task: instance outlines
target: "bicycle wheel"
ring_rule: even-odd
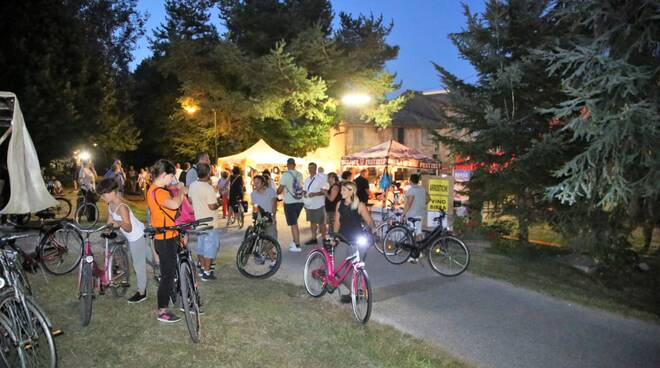
[[[470,258],[468,247],[458,238],[451,236],[447,236],[439,239],[429,248],[429,263],[433,270],[441,275],[449,277],[458,276],[466,270],[469,264]]]
[[[59,197],[54,198],[59,202],[56,206],[50,208],[52,211],[55,220],[61,220],[66,218],[70,215],[72,208],[72,204],[67,198]]]
[[[99,212],[98,208],[95,204],[91,203],[85,203],[76,210],[74,220],[79,226],[84,229],[90,229],[94,227],[98,221],[99,216]]]
[[[387,261],[393,264],[401,264],[407,261],[410,256],[414,241],[412,233],[405,227],[400,225],[396,225],[389,229],[387,232],[383,242],[384,253],[383,253]]]
[[[115,246],[108,264],[109,270],[109,279],[112,286],[112,292],[115,297],[121,297],[125,296],[130,285],[129,281],[130,275],[128,255],[124,248],[121,246]]]
[[[362,323],[366,323],[370,317],[372,306],[372,299],[369,280],[365,269],[359,269],[355,271],[354,270],[351,291],[351,299],[354,315],[357,320]]]
[[[80,298],[80,311],[81,325],[86,326],[90,324],[92,312],[92,305],[94,289],[94,282],[92,270],[92,264],[85,262],[82,267],[79,289],[81,293]]]
[[[238,252],[236,261],[239,272],[243,275],[249,278],[253,278],[264,279],[269,277],[276,273],[281,264],[281,248],[279,244],[276,240],[269,236],[262,234],[256,239],[249,238],[241,244]]]
[[[83,239],[81,234],[75,230],[70,228],[64,228],[58,224],[47,231],[45,235],[41,238],[38,250],[40,259],[46,271],[54,275],[63,275],[72,271],[80,262],[83,252]]]
[[[327,262],[324,254],[318,250],[314,250],[307,258],[304,269],[304,282],[306,290],[311,297],[322,297],[326,292],[324,277],[327,275]]]
[[[384,252],[384,248],[383,243],[384,245],[385,236],[390,227],[388,223],[387,222],[383,222],[377,227],[374,233],[374,247],[379,253],[383,254]]]
[[[23,353],[19,346],[18,340],[15,334],[11,322],[2,314],[0,314],[0,367],[21,367],[25,366],[25,362]]]
[[[55,368],[57,365],[57,353],[50,327],[41,312],[30,303],[22,304],[14,295],[12,290],[10,293],[4,293],[0,302],[0,309],[11,322],[16,337],[19,342],[19,355],[23,355],[23,367],[42,367]]]
[[[198,291],[195,287],[194,282],[194,277],[193,272],[188,262],[182,262],[179,266],[179,270],[181,290],[181,299],[183,306],[186,322],[191,339],[194,343],[198,343],[200,340],[200,336],[201,322],[199,308],[199,298]]]

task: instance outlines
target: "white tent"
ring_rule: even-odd
[[[287,159],[291,157],[275,150],[271,147],[261,138],[259,141],[249,148],[240,153],[229,156],[218,158],[218,161],[222,163],[240,163],[244,161],[257,165],[275,165],[282,166],[286,164]],[[301,158],[294,157],[297,165],[304,164],[304,160]]]
[[[8,160],[7,164],[9,172],[11,195],[8,203],[0,212],[2,214],[16,214],[33,213],[57,205],[57,202],[48,192],[42,177],[38,157],[34,146],[25,124],[18,100],[14,93],[0,91],[0,98],[13,99],[13,114],[10,126],[0,139],[0,144],[11,134],[8,150]]]

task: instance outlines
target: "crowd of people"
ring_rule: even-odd
[[[281,200],[286,224],[291,230],[292,241],[287,250],[294,253],[302,251],[303,246],[317,246],[327,234],[339,233],[353,245],[359,236],[374,231],[376,227],[369,211],[370,188],[369,173],[365,168],[354,179],[352,171],[326,173],[313,162],[308,164],[306,175],[297,170],[295,159],[291,158],[286,161],[287,170],[275,178],[268,169],[261,172],[252,169],[245,179],[241,167],[222,170],[211,164],[208,153],[199,153],[193,163],[176,163],[163,159],[159,160],[150,168],[142,168],[139,172],[131,165],[126,172],[120,160],[116,160],[96,185],[97,174],[91,161],[86,162],[76,173],[74,182],[91,201],[97,194],[108,206],[108,221],[121,231],[128,240],[137,279],[137,291],[128,299],[128,303],[138,303],[146,299],[146,265],[148,260],[159,264],[160,277],[157,295],[158,321],[175,322],[181,319],[169,308],[169,291],[173,285],[176,265],[177,233],[170,231],[155,235],[153,251],[144,237],[145,225],[133,213],[123,198],[125,193],[142,194],[147,203],[149,225],[155,228],[173,226],[179,216],[188,216],[193,219],[211,218],[210,227],[199,232],[194,250],[198,258],[198,270],[202,281],[215,280],[215,260],[221,240],[219,219],[224,218],[231,223],[242,205],[244,212],[260,213],[269,212],[273,220],[266,228],[266,234],[278,239],[277,222],[278,207]],[[429,197],[420,183],[420,175],[412,174],[401,218],[423,218]],[[311,237],[302,242],[300,230],[302,209],[311,231]],[[253,189],[249,195],[252,211],[247,208],[247,184]],[[396,183],[388,182],[395,194],[399,191]],[[350,294],[344,293],[341,301],[350,302]],[[416,233],[421,234],[421,221],[417,221]],[[350,248],[346,246],[343,251],[348,255]]]

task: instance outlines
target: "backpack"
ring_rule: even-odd
[[[286,190],[296,199],[302,199],[303,195],[303,188],[300,182],[294,174],[289,171],[287,171],[292,177],[293,179],[292,184],[293,192],[290,191],[287,186],[285,186]]]
[[[174,221],[175,225],[178,225],[191,222],[195,220],[194,211],[187,194],[184,198],[173,219],[166,211],[165,212],[157,201],[155,197],[155,191],[152,193],[154,197],[154,201],[165,215]],[[173,188],[167,191],[169,191],[172,196],[176,196],[178,193],[178,189]],[[167,190],[163,188],[158,188],[161,189]]]
[[[389,188],[390,187],[392,183],[391,177],[386,171],[382,176],[379,183],[380,188],[384,190]]]

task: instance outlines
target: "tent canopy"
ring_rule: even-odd
[[[342,157],[341,162],[342,166],[354,166],[383,167],[387,166],[394,167],[414,168],[423,169],[441,169],[441,162],[417,150],[405,146],[394,140],[390,140],[382,143],[359,152]]]
[[[249,148],[240,153],[228,156],[218,158],[218,162],[224,162],[239,163],[246,160],[253,164],[280,165],[285,165],[287,160],[290,156],[281,153],[275,150],[271,147],[261,138],[259,141]],[[300,158],[294,157],[296,164],[303,164],[304,160]]]
[[[13,101],[13,106],[6,106],[13,110],[10,127],[3,134],[0,143],[6,138],[7,134],[11,133],[8,149],[7,165],[9,173],[10,188],[11,192],[9,201],[0,213],[5,214],[16,214],[33,213],[57,205],[57,201],[48,193],[42,177],[38,157],[34,146],[25,124],[18,100],[14,93],[0,91],[0,99],[7,101]]]

